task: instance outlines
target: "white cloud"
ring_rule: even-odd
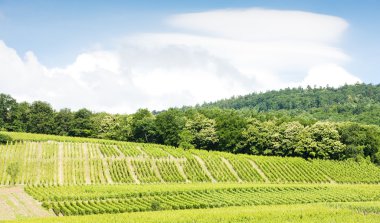
[[[201,49],[206,52],[210,58],[202,58],[205,60],[211,60],[215,58],[232,67],[241,75],[258,81],[251,88],[245,90],[253,90],[254,88],[278,88],[278,86],[269,78],[267,82],[265,77],[272,76],[272,79],[277,78],[278,82],[287,81],[281,79],[281,72],[286,71],[293,71],[297,73],[306,73],[309,68],[316,65],[331,62],[340,63],[349,60],[349,57],[340,50],[336,48],[318,43],[274,42],[251,42],[191,35],[185,34],[164,34],[145,34],[136,36],[127,40],[129,44],[151,49],[159,49],[171,47],[180,47],[185,51],[192,51],[195,49]]]
[[[347,28],[348,24],[345,20],[338,17],[299,11],[289,11],[271,10],[255,8],[243,9],[238,10],[234,9],[220,10],[211,11],[196,13],[191,13],[176,15],[169,18],[168,23],[176,27],[200,32],[212,35],[220,36],[232,39],[251,41],[267,41],[271,40],[290,41],[306,41],[329,42],[337,41],[342,33]]]
[[[255,9],[247,10],[226,10],[176,15],[169,18],[166,22],[183,31],[168,33],[142,33],[127,37],[119,44],[118,49],[89,51],[78,55],[73,63],[65,67],[48,68],[41,64],[32,52],[27,52],[24,58],[20,57],[17,52],[0,41],[0,92],[8,93],[19,99],[31,101],[36,100],[46,100],[57,108],[67,107],[75,109],[85,107],[98,111],[121,112],[132,112],[141,107],[160,110],[173,106],[189,105],[256,91],[281,88],[289,86],[324,85],[337,86],[347,83],[354,83],[361,80],[341,68],[351,58],[335,45],[348,25],[342,18],[304,12]]]
[[[334,64],[324,64],[314,67],[312,67],[309,71],[307,76],[306,76],[302,82],[302,86],[308,86],[306,85],[315,86],[325,86],[329,85],[331,87],[339,87],[345,84],[355,84],[362,81],[360,79],[349,73],[343,68]]]

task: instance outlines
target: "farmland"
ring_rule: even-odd
[[[190,222],[194,215],[204,215],[202,222],[210,216],[238,209],[237,215],[223,215],[221,222],[236,221],[233,219],[244,219],[248,222],[258,219],[265,219],[262,214],[271,210],[293,210],[296,206],[304,208],[309,221],[328,222],[330,217],[336,214],[336,219],[341,220],[349,216],[359,221],[376,222],[371,216],[378,216],[378,205],[380,201],[380,168],[369,162],[318,160],[307,160],[300,158],[290,158],[241,155],[192,149],[186,150],[161,145],[66,137],[19,133],[4,133],[10,135],[15,140],[0,146],[0,184],[4,187],[16,185],[24,190],[25,196],[31,196],[45,210],[45,214],[36,216],[65,216],[64,220],[69,222],[106,221],[105,214],[110,214],[116,223],[127,217],[133,222],[140,222],[136,219],[145,219],[144,222],[161,222],[183,213],[182,219]],[[14,179],[8,174],[7,167],[15,163],[19,168],[19,173]],[[296,211],[291,213],[285,211],[271,217],[281,220],[301,213]],[[162,217],[156,219],[148,217],[152,210]],[[367,212],[366,218],[359,219],[358,211]],[[318,208],[324,216],[314,216]],[[45,218],[49,222],[55,219]]]
[[[125,184],[166,183],[191,183],[208,182],[221,183],[225,182],[256,183],[380,183],[380,169],[372,163],[364,162],[321,160],[314,160],[308,161],[301,158],[288,158],[241,155],[219,152],[209,152],[202,150],[185,150],[172,147],[153,144],[133,143],[90,139],[85,143],[83,138],[62,137],[31,134],[17,134],[13,133],[9,134],[17,140],[6,145],[0,145],[0,185],[8,185],[12,183],[10,177],[6,172],[6,167],[11,163],[17,163],[21,171],[15,180],[15,184],[42,185],[78,185],[101,184]]]
[[[333,185],[326,186],[314,185],[252,185],[248,184],[238,185],[227,185],[223,184],[217,188],[211,184],[196,184],[189,187],[186,185],[168,185],[164,187],[151,187],[150,185],[138,186],[91,186],[45,187],[27,187],[26,191],[34,197],[43,202],[43,206],[51,210],[57,215],[78,215],[93,214],[135,212],[162,210],[196,209],[207,208],[214,208],[232,206],[260,205],[291,204],[327,202],[380,201],[380,186],[376,185],[369,186]]]
[[[379,223],[379,215],[374,212],[363,212],[356,210],[356,203],[349,203],[350,207],[346,207],[338,205],[333,206],[321,204],[274,205],[258,206],[253,208],[249,206],[239,207],[217,208],[213,209],[187,210],[144,212],[117,214],[105,214],[81,216],[72,216],[61,218],[44,218],[28,219],[16,221],[6,221],[10,223],[18,222],[21,223],[43,223],[47,222],[52,223],[78,223],[93,222],[106,223],[110,222],[117,223],[125,222],[138,223],[171,223],[175,222],[196,223],[213,223],[236,222],[259,223],[280,223],[284,222],[303,223],[312,223],[316,222],[323,223],[337,222],[352,223]],[[375,208],[379,209],[379,204],[369,203],[360,203],[361,207]]]

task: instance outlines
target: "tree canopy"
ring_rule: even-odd
[[[375,163],[380,164],[380,97],[380,85],[357,84],[352,86],[344,86],[340,88],[298,88],[247,95],[193,107],[175,108],[153,113],[147,109],[139,109],[135,114],[110,114],[103,112],[99,113],[93,112],[85,108],[75,111],[68,109],[63,109],[56,111],[46,102],[37,101],[30,104],[26,102],[19,103],[9,95],[0,94],[0,126],[1,130],[100,138],[171,145],[188,149],[193,148],[239,153],[278,156],[296,156],[305,158],[370,160]]]

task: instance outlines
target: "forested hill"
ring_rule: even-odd
[[[133,114],[123,114],[95,113],[85,108],[75,111],[68,109],[55,110],[49,103],[38,101],[32,103],[18,102],[9,95],[0,93],[0,131],[15,132],[23,132],[106,139],[135,142],[163,144],[188,149],[194,148],[255,155],[303,157],[307,159],[311,158],[342,160],[346,159],[369,160],[380,165],[380,86],[359,84],[352,86],[345,86],[338,89],[329,88],[313,89],[288,89],[244,96],[203,105],[203,107],[172,108],[158,113],[153,113],[146,109],[140,109]],[[6,137],[2,139],[0,134],[0,142],[12,141]]]
[[[352,121],[370,124],[375,124],[380,125],[380,84],[376,85],[368,84],[358,84],[354,85],[348,85],[338,88],[324,87],[326,88],[290,88],[262,93],[254,93],[243,96],[239,96],[204,104],[201,107],[214,107],[236,109],[252,109],[262,113],[287,113],[292,116],[308,113],[318,120],[345,121]]]

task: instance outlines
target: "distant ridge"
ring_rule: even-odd
[[[235,96],[230,98],[208,103],[204,103],[201,107],[217,107],[227,109],[253,109],[261,113],[268,112],[276,113],[281,112],[287,112],[294,115],[300,112],[308,113],[318,120],[345,121],[353,121],[368,124],[373,124],[380,125],[380,120],[372,117],[379,117],[380,113],[380,84],[375,85],[371,84],[357,84],[353,85],[347,85],[337,88],[327,87],[311,88],[313,87],[301,88],[288,88],[280,90],[274,90],[263,93],[253,93],[242,96]]]

